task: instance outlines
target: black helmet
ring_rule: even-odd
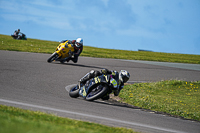
[[[129,72],[125,70],[121,70],[119,74],[119,80],[124,83],[125,83],[129,80],[130,76]]]

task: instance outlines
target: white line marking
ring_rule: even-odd
[[[75,112],[68,111],[66,110],[58,109],[42,106],[36,105],[25,103],[13,101],[2,99],[0,99],[0,102],[2,102],[14,104],[26,106],[31,107],[42,109],[54,111],[70,114],[82,116],[87,117],[98,119],[99,119],[115,122],[122,123],[131,125],[136,126],[144,127],[158,130],[170,132],[175,133],[185,133],[185,132],[169,129],[157,127],[155,126],[146,125],[146,124],[137,123],[126,121],[115,119],[109,118],[98,116],[86,114]]]

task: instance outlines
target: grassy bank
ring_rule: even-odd
[[[168,80],[166,81],[155,82],[149,83],[138,83],[131,85],[126,85],[119,95],[123,102],[136,106],[146,109],[147,109],[160,112],[164,112],[175,116],[179,116],[185,118],[200,121],[200,81],[196,82],[188,82],[176,80]]]
[[[117,50],[109,49],[98,48],[94,47],[84,46],[83,52],[82,52],[81,56],[95,57],[104,58],[126,59],[129,60],[140,60],[153,61],[168,62],[187,63],[200,64],[200,55],[179,54],[169,53],[152,52],[138,51]],[[23,40],[15,40],[13,39],[9,36],[0,34],[0,50],[22,51],[26,52],[45,53],[53,53],[58,45],[59,44],[58,42],[48,41],[33,39],[29,39],[25,41]]]
[[[0,105],[0,126],[1,124],[0,131],[2,133],[53,133],[137,133],[133,131],[134,130],[123,128],[118,128],[105,126],[103,125],[86,122],[79,121],[77,120],[73,120],[56,116],[55,115],[47,114],[41,112],[37,112],[26,110],[24,110],[17,108]]]

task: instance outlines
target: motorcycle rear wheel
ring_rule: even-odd
[[[98,86],[90,92],[88,94],[85,99],[88,101],[91,101],[101,98],[107,94],[108,90],[108,86],[106,84],[104,85],[100,85]]]
[[[50,63],[55,60],[58,56],[59,55],[55,52],[48,58],[47,62]]]

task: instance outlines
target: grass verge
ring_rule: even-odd
[[[200,121],[200,81],[193,82],[189,82],[177,80],[167,80],[165,81],[156,82],[148,83],[138,83],[131,85],[126,85],[122,91],[121,91],[119,96],[121,99],[121,101],[129,104],[154,111],[162,112],[181,117],[194,120]]]
[[[200,55],[179,54],[171,53],[152,52],[138,51],[118,50],[108,49],[98,48],[94,47],[84,46],[83,51],[80,56],[96,57],[101,58],[111,58],[118,59],[137,60],[155,61],[166,62],[172,62],[183,63],[200,64]],[[57,42],[40,40],[34,39],[22,40],[15,40],[10,37],[12,36],[2,35],[0,33],[0,50],[20,51],[28,52],[43,53],[53,53],[58,45],[59,43]]]
[[[20,108],[11,107],[0,105],[0,126],[1,124],[0,132],[3,133],[55,133],[137,133],[130,129],[122,128],[110,127],[98,124],[88,122],[84,122],[76,120],[73,120],[66,118],[59,117],[51,114],[47,114],[42,112],[19,109]]]

